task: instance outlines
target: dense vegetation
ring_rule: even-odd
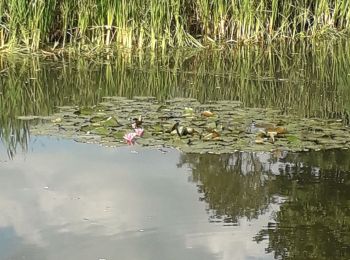
[[[0,0],[0,48],[7,49],[21,46],[28,50],[35,50],[44,46],[65,47],[69,45],[74,47],[93,46],[97,48],[108,46],[151,48],[183,47],[187,46],[198,47],[212,44],[216,45],[249,42],[262,42],[267,43],[283,39],[317,38],[325,36],[332,37],[345,33],[350,28],[350,1],[337,0],[192,0],[90,0]]]

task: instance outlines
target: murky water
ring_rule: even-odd
[[[89,105],[98,103],[103,96],[118,95],[123,96],[152,95],[161,100],[176,97],[194,97],[203,102],[214,99],[240,100],[248,107],[273,107],[305,117],[338,118],[348,125],[350,108],[349,45],[344,44],[270,49],[240,49],[227,54],[182,52],[167,56],[147,55],[133,56],[124,54],[109,58],[76,60],[11,56],[0,58],[0,259],[227,259],[350,259],[350,152],[346,150],[302,153],[237,153],[229,155],[204,155],[184,154],[172,149],[147,149],[136,146],[120,148],[107,148],[54,138],[30,136],[30,123],[16,120],[16,116],[37,114],[44,115],[53,113],[57,105]]]

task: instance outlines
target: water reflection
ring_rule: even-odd
[[[267,252],[274,252],[275,256],[284,258],[288,256],[295,259],[302,259],[306,251],[309,256],[315,259],[350,259],[350,213],[349,209],[350,195],[350,166],[349,162],[350,154],[348,151],[334,151],[331,153],[311,153],[310,155],[296,156],[287,159],[294,161],[293,166],[285,170],[276,183],[280,188],[280,193],[289,197],[288,202],[283,204],[275,219],[278,224],[275,227],[263,229],[256,238],[257,242],[267,235],[269,238],[269,244]]]
[[[270,162],[270,155],[261,153],[237,153],[235,154],[216,155],[208,154],[201,155],[191,154],[185,154],[181,155],[179,166],[186,165],[192,169],[192,181],[197,183],[198,189],[202,195],[202,199],[206,201],[209,205],[212,221],[223,221],[227,223],[237,223],[240,218],[245,217],[249,219],[256,218],[267,210],[270,203],[276,203],[275,199],[273,195],[270,179],[274,179],[274,170],[278,169],[278,163],[274,163]]]
[[[263,107],[275,107],[307,117],[340,118],[349,123],[350,100],[349,79],[349,48],[348,44],[279,47],[275,49],[245,48],[227,52],[198,53],[182,52],[166,56],[118,55],[108,60],[62,59],[55,61],[33,57],[0,57],[0,64],[0,180],[0,259],[18,259],[28,255],[33,259],[111,259],[116,256],[122,259],[176,259],[228,259],[281,258],[290,257],[301,260],[305,255],[318,259],[350,259],[350,232],[349,191],[350,153],[346,150],[295,154],[287,153],[266,154],[258,153],[238,153],[231,155],[180,155],[173,151],[164,155],[157,151],[133,153],[129,150],[116,151],[65,141],[55,141],[42,138],[30,139],[28,123],[15,120],[16,116],[32,114],[48,115],[54,112],[56,106],[69,104],[88,105],[97,103],[103,96],[114,95],[126,96],[151,95],[163,99],[181,96],[194,97],[203,102],[212,99],[241,100],[246,106]],[[17,147],[29,152],[14,157]]]
[[[348,205],[350,201],[350,152],[346,150],[300,153],[237,153],[229,155],[211,155],[181,154],[171,149],[165,153],[155,150],[146,150],[138,146],[114,149],[40,137],[31,139],[27,153],[16,156],[13,160],[4,162],[5,154],[1,152],[0,197],[0,239],[3,243],[0,258],[9,259],[29,255],[34,259],[71,259],[91,256],[97,258],[169,259],[174,256],[184,259],[260,259],[285,258],[302,259],[305,255],[319,259],[348,259],[350,255],[350,214]]]
[[[47,115],[54,112],[56,106],[69,105],[89,105],[96,104],[105,96],[115,95],[122,96],[155,96],[159,99],[179,97],[193,97],[202,102],[209,100],[240,100],[248,107],[274,107],[282,110],[286,113],[296,113],[303,117],[338,118],[349,124],[350,98],[350,78],[346,71],[350,71],[349,43],[338,43],[335,44],[320,43],[316,45],[308,45],[276,46],[266,49],[259,47],[242,47],[229,52],[215,51],[195,52],[181,51],[163,55],[117,53],[114,57],[89,59],[75,59],[71,57],[59,58],[42,58],[35,56],[0,56],[0,134],[2,141],[8,144],[10,153],[13,153],[16,142],[27,138],[26,124],[18,122],[14,119],[21,115]]]
[[[271,203],[279,203],[281,206],[272,217],[268,225],[255,236],[255,241],[260,242],[268,239],[269,244],[266,250],[274,253],[275,258],[283,258],[302,259],[306,256],[317,259],[350,259],[350,213],[349,209],[350,195],[350,152],[345,149],[325,152],[313,152],[293,154],[272,155],[256,153],[239,153],[231,155],[181,155],[180,166],[187,165],[191,168],[193,177],[192,181],[196,183],[203,200],[208,203],[210,218],[219,221],[237,223],[244,217],[249,219],[258,217],[266,211]]]
[[[304,44],[287,46],[283,45],[268,48],[254,47],[244,47],[235,49],[229,52],[215,51],[196,52],[184,51],[175,52],[168,55],[117,53],[112,57],[91,59],[87,58],[75,59],[71,57],[59,58],[28,56],[0,56],[0,137],[9,149],[9,153],[13,154],[17,143],[28,136],[27,124],[14,120],[19,115],[48,115],[54,112],[56,106],[69,105],[91,105],[101,101],[102,97],[113,95],[132,97],[133,96],[155,96],[159,99],[178,97],[193,97],[202,102],[209,100],[241,100],[244,105],[252,107],[275,107],[287,113],[296,113],[304,117],[341,118],[345,123],[349,124],[350,98],[350,78],[347,72],[350,70],[349,44],[339,42],[335,44],[320,43],[313,45]]]
[[[327,43],[315,45],[276,46],[266,49],[259,47],[246,47],[233,50],[229,52],[215,51],[196,52],[180,51],[166,55],[136,54],[121,53],[109,58],[85,59],[62,58],[54,60],[28,56],[12,56],[0,57],[0,108],[7,107],[6,113],[2,113],[2,119],[5,115],[42,114],[51,113],[55,105],[74,104],[94,104],[104,96],[111,95],[127,96],[146,95],[164,99],[182,96],[195,98],[202,102],[209,100],[241,100],[246,106],[263,107],[277,107],[284,110],[288,113],[293,112],[309,117],[314,116],[332,118],[344,117],[349,111],[349,77],[347,73],[350,67],[348,55],[350,47],[347,43],[327,44]]]
[[[270,210],[253,220],[241,219],[240,226],[233,227],[209,222],[205,202],[200,201],[195,186],[186,180],[192,175],[187,167],[178,168],[179,154],[176,150],[168,150],[165,154],[155,150],[147,150],[136,147],[116,149],[111,149],[68,141],[40,137],[31,140],[28,154],[20,154],[10,161],[1,163],[0,182],[0,239],[1,243],[0,259],[68,259],[198,259],[271,259],[271,254],[265,254],[266,240],[258,245],[251,239],[268,222],[272,211],[279,206],[271,206]]]

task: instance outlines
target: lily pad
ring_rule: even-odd
[[[175,147],[185,152],[208,153],[229,153],[237,150],[254,151],[263,151],[280,150],[297,151],[327,149],[331,147],[350,148],[350,129],[337,120],[305,119],[290,115],[286,116],[279,110],[252,108],[243,108],[239,102],[225,101],[214,101],[207,104],[201,104],[193,99],[175,99],[160,103],[154,98],[147,97],[137,98],[133,100],[117,97],[106,97],[102,103],[91,107],[70,107],[55,114],[41,124],[32,126],[32,133],[37,134],[62,136],[85,142],[91,142],[109,145],[118,144],[123,145],[123,134],[134,131],[132,125],[133,119],[142,115],[142,124],[136,124],[138,128],[144,128],[144,136],[136,141],[141,145],[154,147],[158,146]],[[214,116],[202,116],[200,111],[210,111]],[[37,117],[21,117],[25,120],[39,119]],[[60,118],[59,120],[50,121],[50,120]]]
[[[81,107],[81,108],[77,110],[72,114],[79,115],[92,115],[94,113],[94,109],[91,107]]]

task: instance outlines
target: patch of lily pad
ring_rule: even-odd
[[[350,129],[339,120],[324,120],[316,118],[301,118],[296,115],[285,115],[282,111],[274,109],[250,108],[243,107],[241,103],[236,101],[215,101],[203,104],[194,99],[173,99],[162,103],[151,97],[137,97],[130,99],[119,97],[105,97],[103,101],[96,106],[86,107],[59,107],[59,112],[49,117],[18,117],[22,120],[36,120],[41,119],[41,123],[31,125],[31,133],[35,135],[48,135],[72,138],[79,142],[96,143],[108,146],[125,146],[124,135],[133,131],[132,124],[137,122],[144,131],[144,136],[136,138],[136,144],[151,147],[174,147],[188,153],[230,153],[238,151],[271,151],[278,150],[295,151],[322,150],[338,148],[345,149],[350,148]]]

